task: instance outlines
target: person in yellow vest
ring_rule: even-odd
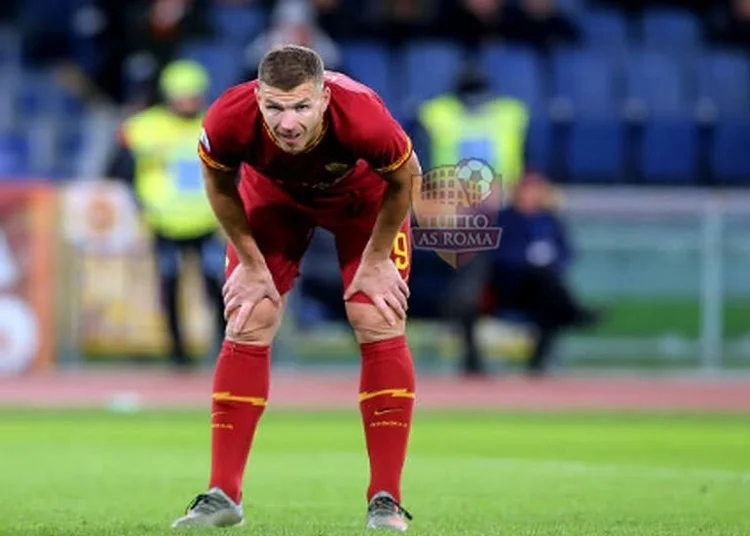
[[[166,313],[171,341],[171,361],[180,368],[191,364],[180,325],[178,310],[178,284],[185,253],[194,252],[199,256],[205,287],[216,312],[217,337],[224,333],[222,285],[224,264],[224,243],[219,234],[219,227],[204,191],[199,162],[195,152],[196,140],[200,136],[205,106],[205,96],[210,84],[209,76],[202,66],[194,62],[181,60],[168,64],[160,74],[159,87],[163,102],[136,113],[125,121],[121,128],[118,147],[108,169],[108,177],[127,181],[131,185],[143,218],[153,233],[162,302]]]
[[[529,119],[529,112],[524,102],[513,98],[493,95],[484,73],[472,66],[467,66],[460,75],[454,92],[437,96],[424,102],[418,109],[418,125],[423,138],[428,162],[426,167],[433,168],[457,164],[461,160],[472,158],[485,161],[502,180],[503,191],[510,192],[525,171],[526,143]]]
[[[526,171],[526,144],[530,112],[522,101],[492,93],[487,76],[473,65],[467,64],[462,71],[452,92],[440,95],[426,101],[418,108],[417,121],[414,130],[415,146],[420,145],[422,159],[426,169],[455,165],[465,159],[479,159],[490,165],[502,185],[502,195],[498,201],[510,199],[514,188]],[[474,333],[478,312],[481,289],[491,275],[491,252],[483,252],[449,279],[440,299],[441,315],[456,322],[462,334],[464,345],[461,367],[466,374],[477,374],[484,371],[483,360],[479,354]],[[497,213],[502,209],[501,203],[484,208]]]

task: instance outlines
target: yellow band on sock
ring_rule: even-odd
[[[267,406],[267,400],[262,397],[258,397],[240,396],[231,394],[231,392],[217,392],[212,394],[212,399],[216,401],[230,401],[248,403],[255,406]]]
[[[408,398],[415,399],[415,393],[404,388],[402,389],[385,389],[371,392],[367,392],[367,391],[359,393],[359,400],[360,402],[374,398],[379,396],[390,395],[396,398]]]

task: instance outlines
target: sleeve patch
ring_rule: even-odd
[[[220,163],[215,160],[208,155],[204,149],[202,144],[198,144],[198,152],[199,156],[204,163],[209,167],[216,170],[221,171],[228,172],[233,171],[237,169]]]
[[[205,129],[204,127],[201,131],[200,138],[199,136],[199,141],[205,150],[205,151],[210,152],[211,148],[209,140]]]

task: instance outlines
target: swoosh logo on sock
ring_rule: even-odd
[[[375,410],[374,413],[375,416],[380,416],[386,414],[398,412],[402,411],[402,408],[384,408],[386,409]]]

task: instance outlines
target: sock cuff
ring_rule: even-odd
[[[232,341],[224,340],[222,344],[221,353],[223,355],[230,356],[266,359],[270,359],[271,347],[268,345],[258,345],[238,343]]]
[[[388,353],[407,348],[408,346],[405,334],[392,338],[379,341],[364,343],[359,344],[362,356],[366,357],[374,355],[378,355],[384,353]]]

